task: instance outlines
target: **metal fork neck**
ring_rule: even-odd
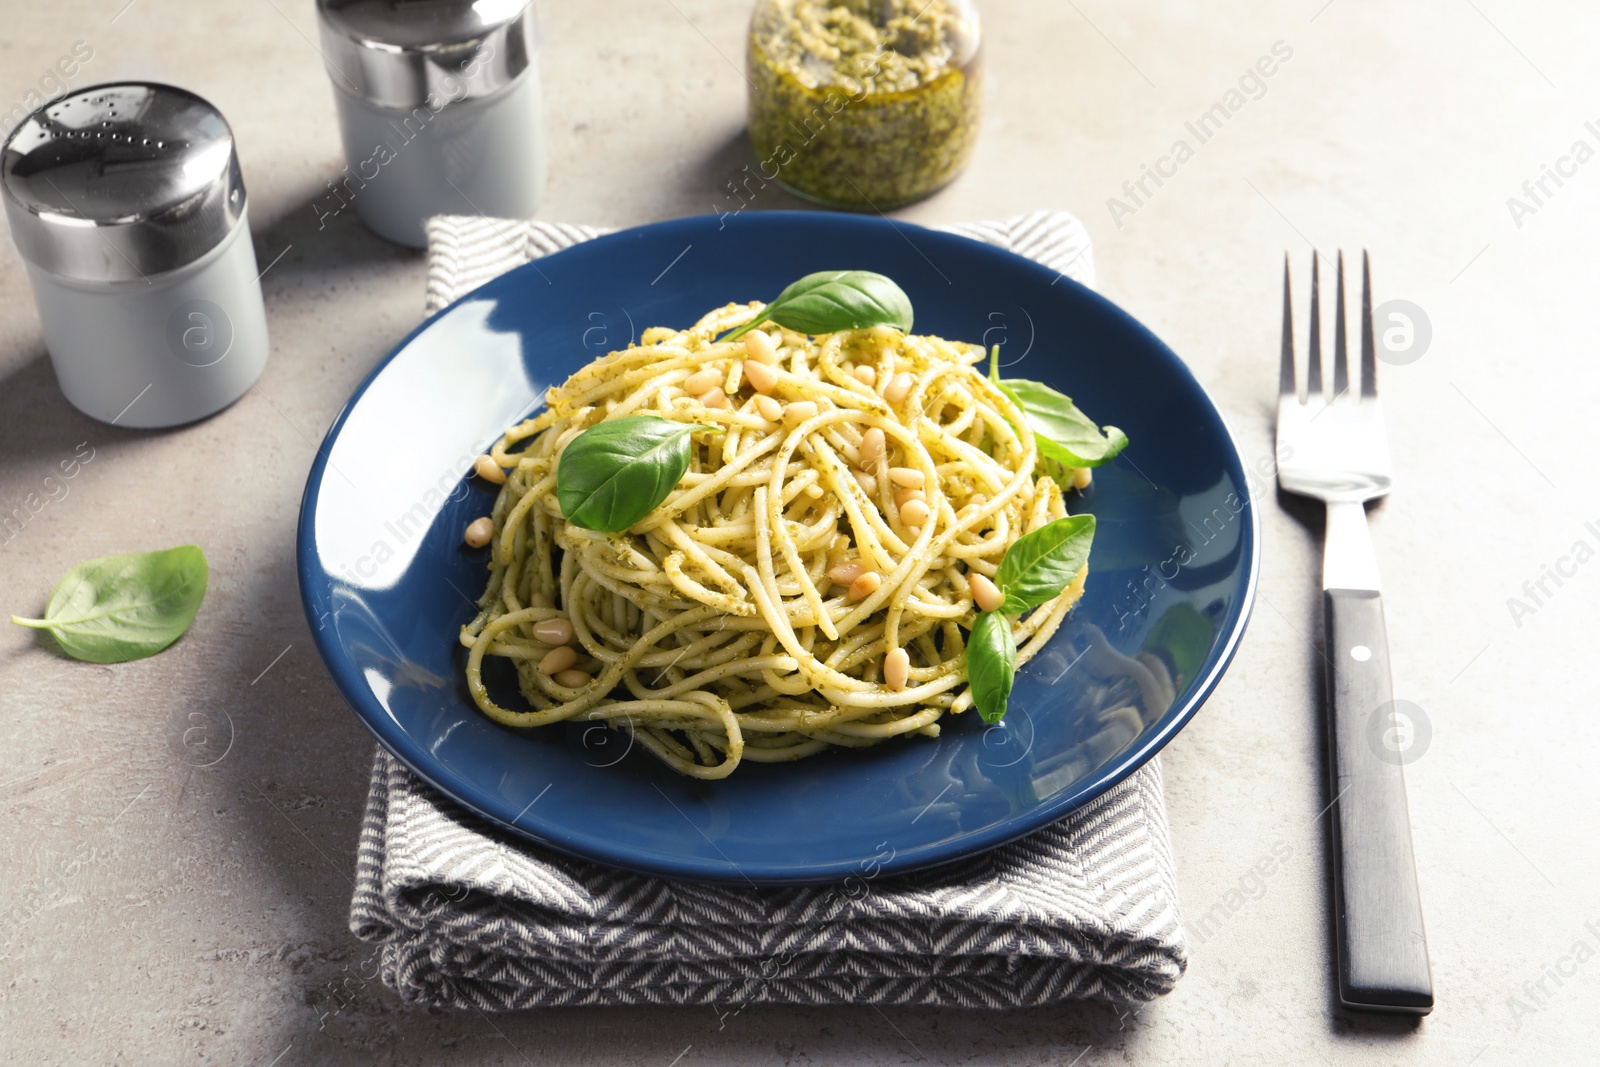
[[[1363,502],[1329,502],[1327,506],[1323,589],[1380,590],[1379,573]]]

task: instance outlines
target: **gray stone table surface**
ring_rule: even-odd
[[[0,536],[0,614],[38,612],[57,576],[84,557],[199,541],[213,564],[211,591],[192,633],[160,657],[112,668],[68,662],[22,628],[0,628],[0,1060],[10,1063],[762,1064],[766,1063],[1247,1064],[1580,1064],[1600,1059],[1600,911],[1594,690],[1600,512],[1595,234],[1600,223],[1599,15],[1592,5],[1491,0],[1215,0],[1211,3],[985,0],[988,113],[973,165],[949,190],[901,215],[937,223],[1061,206],[1081,214],[1095,237],[1102,289],[1170,343],[1220,401],[1250,460],[1270,455],[1282,259],[1287,249],[1304,277],[1313,249],[1372,249],[1379,297],[1413,300],[1431,321],[1431,345],[1417,362],[1383,369],[1399,489],[1372,517],[1386,585],[1397,689],[1430,733],[1407,773],[1439,1006],[1423,1023],[1354,1019],[1333,1008],[1316,661],[1320,518],[1263,496],[1264,568],[1256,614],[1230,674],[1164,758],[1191,964],[1175,994],[1134,1014],[1088,1004],[1012,1015],[908,1009],[578,1010],[496,1017],[407,1009],[372,978],[371,954],[344,926],[371,742],[323,672],[297,599],[293,547],[296,508],[315,447],[357,381],[419,320],[423,260],[367,234],[348,211],[320,225],[314,205],[343,163],[310,0],[5,0],[0,17],[0,108],[21,102],[81,40],[93,51],[72,84],[136,75],[187,85],[223,109],[239,138],[273,343],[269,367],[253,391],[217,417],[173,432],[128,432],[80,417],[57,391],[22,266],[8,239],[0,251],[0,513],[25,517]],[[743,133],[742,31],[750,4],[733,0],[550,0],[541,11],[552,175],[543,219],[621,226],[739,206],[727,187],[753,159]],[[1293,52],[1202,145],[1187,128],[1278,43]],[[205,769],[182,757],[186,729],[232,731],[226,757]],[[69,482],[45,480],[81,447],[89,455]],[[769,187],[748,210],[797,206]],[[1289,856],[1264,880],[1250,871],[1276,851]],[[1193,158],[1162,162],[1181,138]]]

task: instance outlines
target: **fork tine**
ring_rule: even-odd
[[[1320,303],[1320,288],[1318,256],[1314,249],[1313,256],[1311,302],[1309,316],[1310,322],[1309,363],[1307,377],[1307,391],[1308,399],[1317,398],[1322,393]]]
[[[1286,251],[1285,257],[1283,322],[1282,333],[1282,349],[1280,365],[1280,396],[1289,396],[1297,394],[1292,319],[1291,287],[1289,257]]]
[[[1334,357],[1333,366],[1333,396],[1338,397],[1348,389],[1348,366],[1345,279],[1342,250],[1337,255],[1337,268]]]
[[[1370,260],[1367,250],[1363,250],[1363,279],[1361,313],[1361,396],[1367,398],[1376,398],[1377,387],[1374,334],[1371,295]]]

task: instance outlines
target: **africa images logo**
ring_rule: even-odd
[[[208,300],[198,299],[182,302],[169,314],[166,327],[169,348],[178,359],[192,367],[203,368],[217,364],[229,354],[234,340],[234,332],[230,318],[220,306]]]

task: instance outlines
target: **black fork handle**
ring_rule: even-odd
[[[1329,589],[1324,592],[1328,657],[1328,719],[1331,763],[1333,882],[1340,1001],[1347,1010],[1425,1015],[1433,1009],[1433,990],[1403,774],[1404,755],[1388,742],[1396,724],[1390,663],[1381,595],[1373,590]]]

